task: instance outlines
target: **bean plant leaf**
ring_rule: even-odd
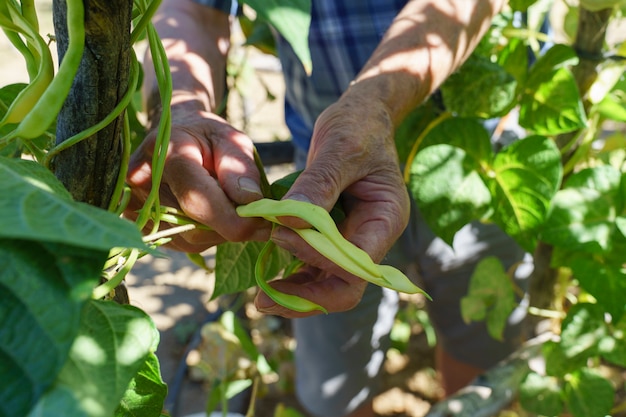
[[[612,235],[616,232],[616,210],[622,203],[620,192],[621,175],[619,171],[609,165],[586,169],[572,175],[563,188],[554,197],[546,224],[541,233],[542,240],[553,245],[591,253],[607,253],[611,248]]]
[[[536,245],[537,230],[545,221],[551,200],[559,188],[562,172],[560,153],[553,141],[541,136],[531,136],[508,146],[498,153],[493,164],[493,171],[489,176],[490,189],[496,205],[493,219],[504,231],[512,237],[526,250],[532,251]]]
[[[555,377],[562,378],[566,375],[586,365],[587,358],[580,356],[581,357],[570,358],[566,357],[560,344],[553,341],[547,341],[542,347],[542,354],[545,359],[546,369],[546,374]]]
[[[410,177],[409,188],[427,222],[436,234],[451,245],[455,233],[466,224],[475,219],[483,218],[488,214],[491,201],[490,193],[480,175],[484,166],[488,166],[493,156],[488,134],[478,122],[472,119],[448,119],[435,126],[424,139],[421,149],[413,160],[410,169]]]
[[[0,320],[2,327],[0,334],[0,386],[0,417],[26,416],[32,407],[52,384],[66,361],[70,348],[79,330],[81,309],[98,281],[107,252],[69,246],[60,244],[0,238]]]
[[[109,301],[90,300],[84,307],[81,315],[80,330],[72,346],[68,360],[59,375],[52,389],[44,395],[41,402],[28,417],[51,416],[80,417],[110,417],[115,411],[133,379],[142,368],[149,354],[155,351],[159,336],[155,326],[146,313],[134,307]],[[57,399],[60,394],[70,391],[72,395],[65,394],[62,401]],[[158,416],[160,411],[152,415]]]
[[[215,283],[215,287],[212,296],[213,299],[224,294],[231,294],[245,290],[256,285],[254,274],[254,268],[256,261],[265,242],[227,242],[222,244],[218,245],[216,252]],[[267,267],[270,275],[275,276],[290,263],[292,257],[290,253],[281,248],[277,247],[271,254]]]
[[[488,212],[491,201],[491,196],[487,187],[477,172],[480,167],[464,150],[453,146],[441,144],[428,147],[418,153],[412,164],[410,185],[412,194],[418,203],[421,212],[433,231],[447,243],[451,246],[455,233],[474,219],[481,218]]]
[[[615,393],[611,382],[606,379],[589,368],[583,368],[573,374],[567,379],[564,392],[566,404],[573,417],[609,416],[613,405]]]
[[[3,191],[0,195],[0,217],[3,222],[0,232],[0,237],[26,239],[63,243],[87,248],[107,250],[116,247],[147,248],[138,229],[134,224],[111,213],[93,206],[75,201],[51,172],[35,162],[19,159],[0,157],[0,187]]]
[[[139,371],[131,382],[114,415],[116,417],[160,417],[167,393],[167,387],[161,377],[159,361],[154,353],[150,353]]]
[[[308,38],[310,23],[311,0],[245,0],[241,2],[248,5],[257,12],[258,16],[270,23],[289,43],[302,63],[308,74],[312,69],[312,63],[308,43]]]
[[[555,45],[539,58],[530,71],[520,103],[520,112],[519,121],[521,126],[538,134],[547,135],[554,135],[568,132],[582,128],[586,125],[586,114],[584,110],[576,82],[571,72],[567,67],[576,63],[578,59],[574,51],[569,47],[562,45]]]
[[[582,303],[578,303],[570,309],[562,324],[560,346],[566,358],[570,359],[581,358],[588,358],[597,355],[600,341],[607,335],[607,327],[604,321],[604,310],[599,304]]]
[[[509,41],[509,42],[498,56],[498,63],[503,69],[514,77],[517,82],[517,91],[521,90],[528,76],[528,49],[526,43],[520,39],[514,38]]]
[[[626,320],[622,319],[614,328],[611,334],[601,340],[599,346],[601,356],[609,362],[621,367],[626,367]]]
[[[517,80],[499,65],[490,61],[488,58],[473,54],[463,65],[460,69],[450,76],[441,87],[441,91],[446,109],[462,117],[478,117],[489,118],[503,115],[509,110],[514,99],[517,86]],[[468,101],[469,96],[474,98]],[[480,90],[480,94],[474,93]]]
[[[395,130],[394,139],[399,160],[405,163],[408,159],[412,148],[415,142],[422,132],[426,130],[431,122],[433,122],[443,111],[432,96],[431,98],[421,105],[412,110]]]
[[[554,416],[561,415],[563,408],[562,391],[557,379],[553,377],[540,375],[534,372],[530,372],[521,384],[519,398],[521,404],[526,411],[546,416]]]
[[[469,294],[461,299],[461,313],[465,322],[486,320],[487,328],[491,336],[497,340],[502,340],[505,326],[508,318],[516,305],[513,285],[510,278],[504,270],[500,260],[494,257],[487,257],[480,261],[470,279]]]
[[[569,260],[568,264],[581,287],[591,294],[610,315],[615,323],[623,316],[625,311],[626,289],[626,272],[623,267],[623,262],[610,262],[607,260],[599,261],[593,257],[576,256],[572,256]]]

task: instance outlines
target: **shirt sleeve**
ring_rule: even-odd
[[[193,0],[197,3],[205,6],[214,8],[227,13],[231,14],[234,10],[233,5],[233,0]]]

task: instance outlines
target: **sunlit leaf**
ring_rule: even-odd
[[[613,404],[615,394],[612,383],[589,368],[584,368],[573,374],[567,379],[565,387],[565,401],[567,406],[573,417],[603,417],[609,415]]]
[[[485,166],[489,166],[493,156],[487,132],[478,122],[472,119],[448,119],[436,126],[425,138],[422,148],[417,154],[411,166],[409,188],[427,222],[436,234],[450,244],[456,232],[471,220],[483,218],[490,210],[491,196],[480,174]]]
[[[600,253],[607,252],[611,247],[612,234],[615,232],[616,206],[621,203],[620,189],[621,173],[608,165],[598,167],[586,169],[572,175],[563,189],[555,195],[545,227],[542,231],[541,238],[546,242],[554,245],[566,247],[570,250],[581,250],[592,253]]]
[[[138,229],[134,224],[111,213],[87,204],[73,201],[70,195],[52,173],[35,162],[25,160],[0,157],[0,217],[3,223],[0,229],[0,237],[27,239],[42,241],[64,243],[87,248],[108,250],[114,247],[123,247],[146,248]]]
[[[626,320],[624,319],[615,325],[611,333],[601,340],[599,345],[601,356],[609,362],[621,367],[626,367]]]
[[[611,263],[606,261],[600,262],[593,257],[577,256],[573,256],[570,260],[568,264],[581,287],[591,294],[605,309],[612,317],[616,321],[620,319],[624,313],[626,296],[626,272],[623,267],[623,262],[615,263]]]
[[[553,135],[570,132],[586,126],[586,115],[580,97],[575,79],[569,70],[565,68],[561,68],[553,73],[542,83],[535,85],[527,85],[520,104],[519,124],[523,127],[540,135]]]
[[[474,54],[464,63],[462,67],[450,76],[441,87],[441,91],[446,109],[463,117],[480,117],[487,118],[500,116],[509,110],[514,99],[517,86],[517,82],[515,78],[499,65],[492,62],[488,59]],[[472,100],[468,100],[467,96],[472,96]],[[474,93],[480,90],[480,94]]]
[[[514,38],[509,41],[509,42],[498,56],[498,63],[510,74],[517,80],[517,86],[518,90],[523,86],[528,76],[528,48],[525,42],[520,39]]]
[[[71,346],[79,330],[81,309],[98,280],[107,252],[55,244],[20,240],[0,239],[0,322],[3,326],[0,335],[0,417],[25,416],[42,395],[53,383],[66,360]]]
[[[532,136],[513,143],[497,154],[493,164],[493,174],[490,178],[490,187],[496,206],[493,218],[501,228],[527,250],[532,251],[536,244],[537,234],[536,229],[544,223],[551,200],[557,191],[560,185],[562,170],[560,154],[554,142],[544,137],[538,136]]]
[[[519,121],[521,126],[538,134],[547,135],[554,135],[572,131],[584,127],[586,123],[586,116],[578,90],[576,82],[568,67],[578,62],[578,57],[572,48],[562,45],[555,45],[539,58],[530,71],[524,90],[520,104],[520,114]]]
[[[563,321],[562,325],[560,345],[565,356],[569,359],[580,358],[588,358],[597,354],[600,340],[607,334],[607,328],[604,322],[604,312],[602,307],[596,304],[584,303],[579,303],[572,307]]]
[[[218,245],[216,253],[215,282],[215,286],[212,298],[218,297],[223,294],[230,294],[242,291],[256,285],[254,274],[254,267],[259,254],[265,242],[228,242]],[[271,274],[275,276],[291,261],[291,254],[285,250],[277,247],[271,254],[267,267]]]
[[[468,294],[461,299],[461,313],[465,322],[486,320],[489,333],[495,340],[502,340],[507,320],[516,305],[513,285],[510,278],[505,272],[501,262],[496,257],[487,257],[479,262],[471,276]]]
[[[481,167],[463,150],[449,145],[435,145],[426,148],[417,154],[412,165],[411,174],[411,187],[412,195],[418,203],[420,211],[433,231],[446,242],[451,245],[456,232],[473,220],[481,218],[488,212],[491,201],[491,196],[488,189],[477,172]]]
[[[287,40],[302,63],[306,71],[310,74],[312,67],[312,63],[308,43],[308,39],[310,20],[311,0],[246,0],[240,2],[248,5],[256,11],[258,15],[268,22]]]
[[[143,311],[128,305],[123,306],[110,301],[91,300],[86,305],[81,314],[80,330],[72,346],[68,360],[59,375],[52,390],[46,393],[41,402],[29,417],[50,416],[72,417],[77,416],[102,417],[110,417],[115,411],[133,379],[144,365],[149,354],[155,351],[159,336],[155,326],[150,319]],[[55,401],[60,392],[69,392],[73,393],[62,401]],[[76,414],[76,408],[83,414]]]
[[[160,417],[167,393],[167,387],[161,377],[159,361],[154,353],[150,353],[139,371],[131,382],[122,399],[118,408],[115,412],[115,417]]]
[[[556,378],[548,376],[543,376],[531,371],[527,376],[520,386],[520,402],[524,409],[527,411],[546,416],[556,416],[561,414],[564,405],[562,398],[561,388]]]

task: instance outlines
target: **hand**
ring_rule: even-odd
[[[222,119],[211,113],[199,112],[173,123],[171,138],[160,189],[160,204],[180,209],[192,219],[210,227],[211,231],[198,229],[178,235],[168,246],[174,249],[187,252],[199,252],[225,241],[268,240],[271,226],[263,220],[241,218],[237,214],[234,207],[262,198],[260,187],[260,175],[253,158],[253,143],[246,135],[235,129]],[[151,132],[131,157],[127,179],[132,191],[131,203],[125,213],[127,217],[136,218],[136,210],[141,208],[151,189],[152,162],[156,133]]]
[[[409,213],[409,198],[399,167],[393,136],[394,128],[386,108],[382,105],[365,97],[361,99],[353,97],[349,99],[344,98],[324,111],[316,122],[307,167],[299,177],[285,197],[312,202],[329,210],[340,197],[347,216],[339,226],[341,232],[349,240],[370,254],[374,262],[380,262],[407,225]],[[320,255],[289,229],[285,227],[276,227],[271,238],[280,246],[290,251],[307,265],[291,276],[271,283],[279,291],[304,297],[324,307],[330,312],[344,311],[353,308],[361,299],[367,282],[346,272]],[[260,311],[287,317],[301,317],[318,313],[298,313],[276,304],[263,293],[259,293],[255,304]],[[294,227],[305,227],[301,220],[285,217],[282,222]]]

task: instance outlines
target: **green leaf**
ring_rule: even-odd
[[[516,38],[511,40],[509,42],[498,56],[498,63],[510,74],[517,80],[517,90],[520,90],[523,86],[528,76],[528,48],[524,41]]]
[[[560,345],[564,354],[568,359],[581,358],[588,358],[597,355],[600,341],[607,333],[607,327],[604,321],[604,311],[598,304],[580,303],[575,305],[569,310],[567,315],[562,324]]]
[[[571,378],[567,379],[565,387],[565,401],[568,408],[574,417],[604,417],[609,415],[614,401],[614,390],[610,381],[599,375],[589,368],[584,368],[579,371],[571,375]]]
[[[577,256],[572,256],[569,260],[568,264],[581,287],[591,294],[604,309],[611,315],[614,322],[618,322],[624,313],[626,296],[626,272],[623,267],[623,262],[616,263],[607,262],[609,260],[599,261],[593,257]]]
[[[626,367],[626,320],[622,319],[614,328],[611,334],[602,339],[599,344],[599,349],[602,357],[611,363],[621,367]]]
[[[81,417],[109,417],[114,413],[130,384],[145,363],[147,356],[155,350],[158,342],[158,333],[152,321],[143,311],[131,306],[117,304],[111,301],[89,300],[82,312],[79,333],[72,346],[68,360],[61,371],[53,389],[47,392],[30,417],[48,416]],[[60,394],[69,392],[70,396],[65,395],[62,401],[57,398]]]
[[[536,85],[541,83],[546,80],[548,75],[559,69],[573,66],[579,63],[579,59],[575,50],[570,46],[562,44],[556,44],[540,56],[532,67],[529,81],[530,85]]]
[[[499,65],[492,62],[487,58],[472,54],[460,69],[451,75],[441,87],[441,91],[446,109],[462,117],[476,117],[489,118],[503,115],[509,110],[514,99],[517,86],[517,80]],[[473,97],[469,101],[467,97]],[[480,94],[475,93],[480,90]]]
[[[478,161],[473,160],[464,150],[453,146],[441,144],[428,147],[418,153],[413,162],[411,169],[410,189],[425,219],[435,234],[451,245],[457,231],[474,219],[481,218],[488,212],[491,201],[491,196],[488,189],[477,172],[480,168]]]
[[[411,166],[409,188],[427,222],[434,232],[450,245],[455,233],[466,224],[473,220],[485,217],[489,210],[491,196],[479,173],[483,170],[482,166],[489,165],[493,156],[487,132],[478,122],[472,119],[449,119],[440,123],[424,138],[423,147],[417,154]]]
[[[308,43],[308,39],[310,20],[311,0],[245,0],[240,3],[247,4],[257,12],[257,14],[268,22],[287,40],[302,63],[308,74],[312,69],[312,63]]]
[[[510,278],[504,270],[500,261],[494,257],[487,257],[479,262],[470,280],[468,295],[461,299],[461,314],[466,323],[486,319],[489,333],[495,340],[503,340],[503,332],[508,318],[516,305],[513,285]]]
[[[0,230],[0,237],[27,239],[42,241],[64,243],[81,247],[106,250],[116,247],[147,248],[136,225],[109,212],[83,203],[75,202],[59,181],[47,170],[35,162],[19,159],[0,157],[0,187],[3,191],[0,195],[0,218],[4,221]]]
[[[548,79],[536,85],[527,85],[520,103],[520,109],[519,122],[522,127],[541,135],[555,135],[580,129],[586,126],[586,114],[581,101],[576,82],[571,72],[567,68],[562,68],[549,75]]]
[[[155,354],[150,353],[137,374],[131,382],[123,398],[114,415],[116,417],[160,417],[167,393],[167,387],[161,377],[159,362]]]
[[[525,12],[528,8],[529,7],[537,1],[538,0],[510,0],[508,3],[512,10]]]
[[[216,256],[215,279],[215,287],[212,295],[212,299],[224,294],[231,294],[245,290],[256,285],[254,274],[254,268],[256,261],[265,242],[227,242],[217,246]],[[291,260],[291,254],[285,250],[277,247],[272,253],[268,262],[267,267],[271,274],[275,277]]]
[[[83,305],[90,295],[93,287],[98,281],[107,252],[98,251],[52,243],[41,243],[22,240],[0,239],[0,320],[2,327],[0,334],[0,387],[0,417],[24,416],[52,384],[66,360],[73,341],[79,330],[79,317]]]
[[[614,96],[608,94],[598,105],[597,109],[600,115],[601,115],[605,118],[624,123],[626,120],[626,106],[622,103],[616,100]]]
[[[566,357],[560,344],[553,341],[547,341],[542,347],[542,354],[545,359],[546,369],[546,374],[552,376],[562,378],[566,375],[586,365],[587,358],[581,356],[573,358],[568,358]]]
[[[431,122],[432,122],[441,114],[441,110],[431,97],[428,101],[418,106],[409,113],[402,122],[395,130],[394,138],[399,160],[404,163],[408,160],[412,147],[422,132],[426,130]]]
[[[620,187],[621,173],[609,165],[585,169],[572,175],[563,188],[554,197],[546,224],[541,233],[542,240],[553,245],[565,247],[571,250],[578,250],[591,253],[604,253],[611,249],[612,234],[615,233],[616,209],[621,204]]]
[[[245,41],[244,45],[249,46],[254,46],[262,52],[266,54],[277,56],[278,54],[276,48],[276,40],[269,24],[265,21],[260,21],[258,18],[253,20],[244,14],[238,16],[239,23],[245,37]]]
[[[578,63],[578,57],[571,47],[561,45],[555,45],[539,58],[530,71],[520,103],[520,116],[519,121],[521,126],[538,134],[553,135],[569,132],[584,127],[586,123],[586,116],[575,79],[567,67]]]
[[[493,164],[493,174],[489,176],[489,184],[495,204],[494,221],[508,234],[527,250],[532,252],[537,242],[537,228],[544,223],[551,200],[560,186],[562,171],[560,153],[554,142],[547,138],[539,136],[531,136],[525,139],[517,141],[503,149],[496,157]]]
[[[530,372],[520,386],[520,390],[519,399],[522,406],[526,411],[545,416],[555,416],[560,415],[563,409],[562,391],[556,378],[548,376],[543,376],[534,372]]]

